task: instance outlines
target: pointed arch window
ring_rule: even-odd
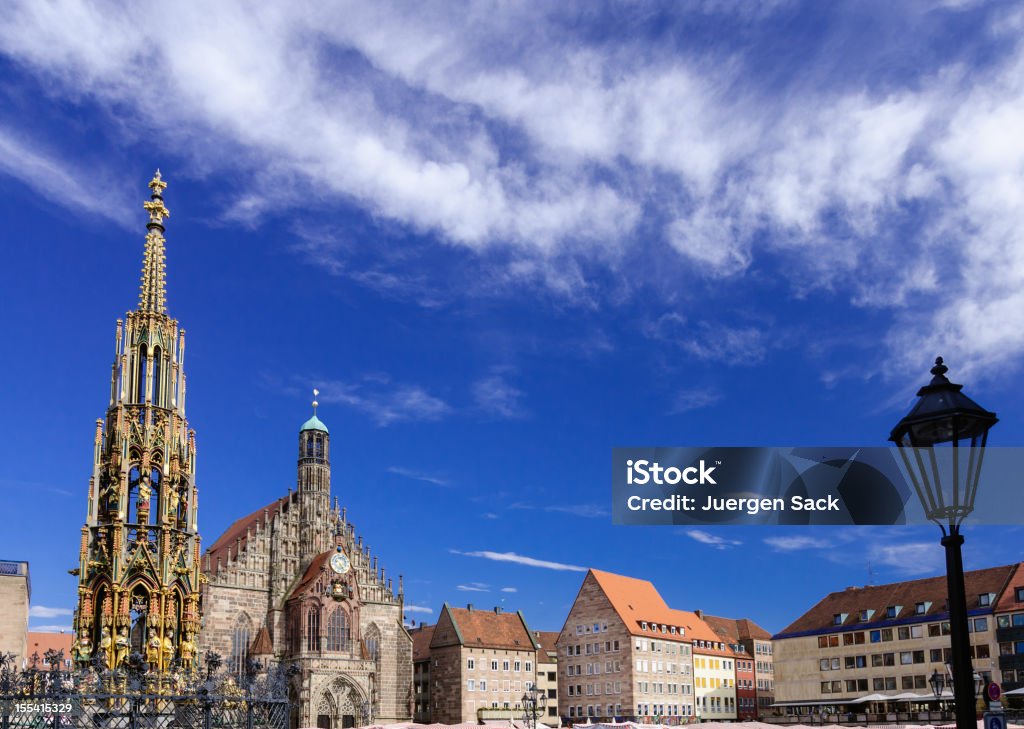
[[[160,347],[155,347],[153,353],[153,363],[152,367],[153,385],[153,392],[152,401],[155,406],[162,406],[161,400],[162,392],[162,355]]]
[[[327,639],[327,650],[339,652],[349,650],[349,639],[350,641],[347,612],[340,606],[332,612],[328,622]]]
[[[241,612],[236,619],[232,635],[232,644],[230,662],[230,669],[234,674],[241,676],[244,670],[251,640],[252,622],[247,614]]]
[[[314,605],[309,608],[307,612],[306,637],[306,651],[320,651],[320,611],[318,607]]]
[[[136,403],[145,403],[147,364],[147,348],[144,343],[139,345],[136,351],[137,366],[136,369]]]

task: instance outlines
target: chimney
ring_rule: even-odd
[[[472,612],[473,608],[473,605],[470,603],[468,603],[466,607],[466,608],[468,612]]]
[[[495,606],[494,609],[494,613],[499,616],[502,612],[502,610],[501,606]]]
[[[703,619],[703,611],[699,609],[698,609],[694,611],[697,617],[701,619]]]

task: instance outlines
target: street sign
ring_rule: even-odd
[[[984,729],[1006,729],[1006,723],[1004,715],[1002,713],[984,712]]]
[[[1001,694],[1001,688],[999,684],[994,682],[990,682],[987,686],[987,690],[988,698],[990,702],[994,702],[999,701]]]

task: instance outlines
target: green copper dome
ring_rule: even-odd
[[[327,426],[314,414],[311,418],[304,423],[300,429],[300,432],[312,430],[321,431],[325,433],[329,433]]]

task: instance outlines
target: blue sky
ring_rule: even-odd
[[[1020,368],[1024,333],[1024,11],[1004,3],[803,3],[777,2],[474,4],[302,4],[259,9],[240,3],[124,7],[100,2],[10,3],[0,9],[0,318],[3,333],[0,557],[31,561],[35,627],[69,625],[78,534],[83,519],[94,421],[105,409],[116,318],[135,304],[143,244],[145,184],[158,166],[168,181],[168,309],[188,330],[189,419],[198,432],[201,530],[208,546],[233,519],[270,501],[294,485],[296,434],[315,386],[332,435],[333,489],[391,576],[405,574],[410,618],[434,620],[443,601],[522,609],[534,627],[558,630],[588,565],[651,579],[673,606],[754,619],[772,631],[781,629],[830,590],[941,572],[937,528],[629,528],[610,525],[610,449],[624,445],[881,445],[940,353],[971,396],[1001,415],[992,444],[1024,444]],[[1024,558],[1018,526],[969,530],[965,561],[978,568]]]

